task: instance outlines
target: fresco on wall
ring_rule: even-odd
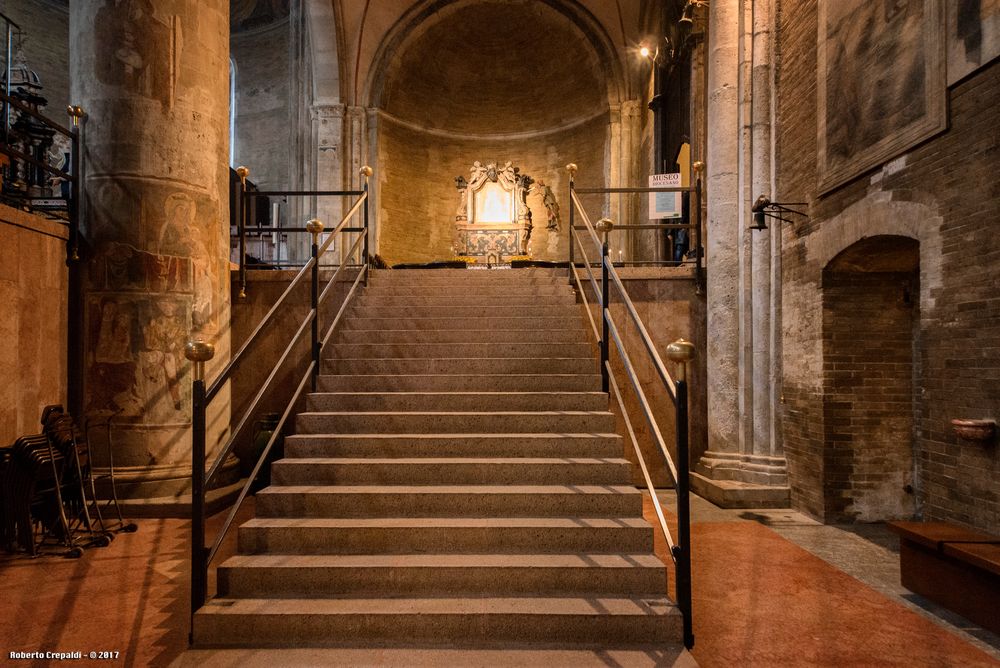
[[[943,9],[942,0],[819,0],[819,21],[817,87],[818,109],[818,167],[820,192],[826,192],[903,152],[915,144],[944,129],[946,125],[946,97],[944,60]]]
[[[959,81],[1000,55],[1000,0],[954,0],[947,3],[947,43],[948,49],[947,80],[949,86]]]

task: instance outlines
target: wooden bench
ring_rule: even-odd
[[[984,628],[1000,634],[1000,538],[943,522],[891,522],[887,525],[900,536],[901,583],[904,587],[957,613]]]

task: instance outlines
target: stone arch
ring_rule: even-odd
[[[424,0],[413,5],[393,26],[385,35],[374,57],[362,94],[363,106],[370,108],[381,108],[385,80],[395,55],[405,50],[407,42],[417,37],[430,25],[445,18],[448,14],[478,3],[483,0]],[[612,40],[598,20],[579,3],[562,0],[536,0],[568,18],[589,45],[604,69],[608,107],[614,108],[625,100],[625,72]]]
[[[911,518],[916,513],[915,434],[916,371],[918,367],[920,243],[910,236],[877,234],[862,237],[829,260],[822,269],[823,433],[823,483],[824,517],[827,522],[876,521]]]

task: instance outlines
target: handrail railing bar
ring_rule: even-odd
[[[695,229],[695,224],[668,223],[666,224],[615,224],[614,230],[616,231],[624,229],[636,229],[640,230],[649,229],[660,229],[664,230],[679,229]]]
[[[584,308],[595,335],[595,340],[600,341],[600,333],[590,308],[590,304],[586,297],[584,289],[578,272],[575,266],[571,265],[570,269],[577,286],[580,295],[583,301]]]
[[[0,143],[0,152],[4,153],[29,163],[69,182],[74,182],[76,179],[75,175],[63,171],[28,154],[22,152],[5,143]],[[50,198],[52,199],[63,199],[61,198]]]
[[[674,483],[678,480],[677,469],[667,448],[658,424],[653,416],[651,408],[638,380],[630,358],[625,350],[617,328],[613,320],[609,309],[605,309],[604,316],[609,326],[609,330],[614,340],[627,375],[635,390],[644,414],[655,438],[654,439],[663,454]]]
[[[581,194],[588,194],[631,193],[635,194],[648,193],[681,193],[693,190],[692,186],[683,186],[681,187],[629,187],[607,188],[576,188],[575,191]]]
[[[325,241],[320,246],[318,250],[318,257],[326,253],[329,246],[333,241],[337,234],[341,232],[342,228],[346,225],[347,221],[352,217],[367,199],[367,195],[363,194],[355,203],[338,224],[328,235]]]
[[[71,130],[54,121],[48,117],[32,109],[16,98],[0,91],[0,101],[6,102],[23,113],[25,113],[46,125],[54,129],[64,135],[71,138],[73,134]]]
[[[581,216],[590,235],[597,247],[601,247],[603,244],[596,232],[596,231],[576,193],[578,191],[574,190],[571,192],[573,203]]]
[[[264,226],[249,226],[245,228],[248,234],[281,232],[282,233],[309,233],[305,227],[286,227]],[[346,232],[360,232],[365,229],[362,227],[347,227],[339,231]]]
[[[594,302],[603,307],[604,305],[601,300],[601,296],[602,292],[597,282],[592,269],[593,265],[591,264],[587,255],[583,248],[582,244],[580,244],[579,249],[580,254],[583,256],[584,262],[588,270],[587,274],[593,288],[594,288],[596,297]],[[575,271],[576,264],[572,265],[572,266]]]
[[[324,349],[347,307],[362,277],[367,274],[368,268],[367,264],[362,266],[352,286],[345,297],[344,302],[330,325],[322,341],[320,348],[321,352]]]
[[[660,502],[640,448],[619,388],[615,379],[609,361],[608,364],[609,383],[614,392],[615,397],[619,407],[642,473],[656,513],[660,527],[664,535],[672,560],[676,562],[676,557],[673,552],[674,546],[676,545],[668,526]]]
[[[271,449],[278,439],[285,424],[301,395],[307,381],[311,376],[316,362],[310,361],[308,368],[291,400],[287,405],[268,442],[260,454],[252,471],[244,484],[221,529],[209,550],[205,565],[209,566],[220,548],[225,537],[252,484],[255,480]]]
[[[265,197],[296,196],[360,196],[364,194],[364,190],[328,191],[316,191],[308,190],[286,191],[265,191],[258,190],[254,191],[249,191],[245,194],[249,197]]]
[[[291,292],[311,268],[315,260],[311,258],[293,279],[283,293],[265,315],[237,352],[212,383],[206,393],[206,402],[210,403],[233,372],[244,354],[254,342],[256,338],[270,322],[271,318]]]
[[[278,372],[301,337],[316,316],[316,310],[311,310],[304,320],[266,379],[250,404],[241,417],[237,425],[232,431],[231,436],[222,450],[213,463],[206,476],[206,489],[209,485],[213,477],[233,448],[238,437],[242,432],[263,397],[276,377]],[[206,406],[210,403],[206,400]]]
[[[658,353],[648,332],[643,324],[614,267],[610,265],[609,272],[621,295],[622,300],[638,330],[641,338],[653,362],[656,371],[667,388],[671,399],[676,405],[676,386]]]
[[[330,290],[334,285],[336,279],[344,267],[354,265],[349,265],[345,262],[342,262],[328,281],[318,300],[318,305],[322,305]],[[363,238],[364,234],[358,236],[351,248],[346,257],[350,258],[357,249],[360,242]]]

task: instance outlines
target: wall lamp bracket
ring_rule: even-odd
[[[789,207],[802,206],[807,206],[807,203],[781,203],[773,202],[765,196],[761,194],[750,208],[753,215],[753,224],[748,228],[751,230],[768,230],[765,218],[768,217],[784,222],[794,222],[786,216],[793,215],[801,216],[806,219],[809,216],[804,212]]]

